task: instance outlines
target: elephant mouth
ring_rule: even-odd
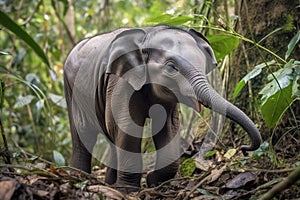
[[[194,109],[198,112],[202,111],[201,110],[201,106],[202,108],[201,102],[197,101],[198,100],[193,99]]]
[[[191,108],[197,112],[201,112],[202,108],[202,106],[201,102],[194,98],[188,97],[183,98],[185,99],[181,99],[181,101],[178,101],[186,105]]]

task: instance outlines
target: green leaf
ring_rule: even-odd
[[[267,77],[271,81],[258,93],[262,95],[261,100],[262,100],[261,107],[261,111],[264,118],[268,127],[271,128],[275,126],[279,121],[282,117],[284,113],[291,104],[299,97],[300,93],[299,83],[300,71],[300,62],[298,61],[291,60],[284,65],[285,66]]]
[[[206,190],[201,188],[196,189],[200,192],[199,193],[203,194],[204,195],[208,195],[206,196],[213,195],[208,191]]]
[[[246,82],[242,79],[236,86],[234,91],[233,94],[233,98],[236,98],[239,94],[242,89],[243,89],[246,84]]]
[[[298,31],[298,32],[291,40],[288,45],[288,49],[285,55],[285,60],[289,57],[291,53],[294,49],[297,43],[299,42],[300,38],[300,31]]]
[[[29,83],[36,85],[39,85],[41,81],[40,81],[39,77],[35,74],[34,73],[30,73],[25,76],[25,80]]]
[[[19,96],[17,99],[17,101],[14,106],[15,110],[17,108],[19,108],[23,107],[31,103],[32,101],[35,97],[32,95],[28,95],[26,96]]]
[[[28,159],[28,160],[32,162],[36,161],[39,157],[40,156],[34,155],[32,156]]]
[[[211,46],[214,51],[217,61],[221,60],[222,59],[227,55],[237,48],[239,44],[239,40],[237,37],[227,34],[219,34],[215,35],[212,35],[207,37],[208,41],[209,41]]]
[[[164,14],[162,15],[147,19],[146,22],[152,24],[163,24],[167,25],[176,26],[182,25],[190,21],[193,21],[194,19],[194,18],[187,16],[175,16],[168,14]]]
[[[261,107],[261,111],[264,119],[266,123],[269,128],[273,128],[279,121],[282,117],[287,108],[291,105],[294,99],[292,97],[292,84],[290,84],[290,86],[284,88],[278,91],[274,94],[273,95],[268,97],[263,103]]]
[[[53,156],[55,163],[59,165],[60,166],[66,165],[65,164],[65,160],[62,154],[59,152],[55,150],[53,150]]]
[[[292,96],[294,97],[298,97],[299,99],[300,95],[300,84],[297,82],[300,82],[300,76],[299,76],[296,81],[293,81],[292,92]]]
[[[235,98],[239,95],[240,91],[241,91],[248,81],[254,78],[259,75],[264,67],[269,66],[275,63],[275,60],[273,60],[271,61],[266,63],[262,63],[254,67],[255,68],[244,77],[243,78],[237,85],[235,88],[233,95],[233,98]]]
[[[161,23],[161,22],[170,20],[172,17],[172,15],[168,14],[165,14],[157,16],[150,18],[146,19],[146,22],[151,23]]]
[[[9,53],[8,52],[0,51],[0,55],[9,55]]]
[[[50,66],[48,59],[44,53],[42,49],[33,39],[30,35],[26,32],[10,18],[5,13],[0,10],[0,24],[12,32],[29,45],[34,51],[49,68]]]
[[[206,152],[205,156],[206,158],[214,156],[217,152],[217,150],[214,150]]]
[[[186,23],[195,20],[191,17],[187,16],[178,16],[176,17],[171,19],[168,21],[162,23],[173,26],[177,26],[182,25]]]
[[[290,62],[286,64],[284,68],[280,69],[274,73],[269,75],[268,78],[270,81],[269,83],[265,85],[265,87],[258,93],[262,95],[262,104],[264,104],[268,99],[269,98],[278,92],[282,89],[286,88],[286,87],[290,86],[291,83],[294,77],[293,74],[292,63]]]
[[[84,180],[86,181],[79,182],[73,185],[75,186],[75,187],[80,189],[83,190],[86,188],[89,181],[88,180]]]
[[[49,96],[52,102],[58,106],[63,107],[61,108],[66,108],[67,106],[66,107],[66,102],[63,96],[58,95],[51,93],[49,93]]]
[[[253,152],[252,157],[257,160],[260,160],[267,152],[270,145],[268,145],[270,144],[266,141],[262,143],[258,149]]]
[[[292,69],[294,77],[292,89],[292,93],[293,97],[298,98],[300,98],[300,61],[295,61],[293,66]]]

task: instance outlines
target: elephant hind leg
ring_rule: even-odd
[[[86,172],[89,173],[91,172],[91,160],[92,156],[90,152],[87,149],[82,142],[76,129],[75,123],[73,118],[72,105],[72,88],[66,75],[65,73],[64,76],[64,87],[66,100],[67,104],[69,120],[70,124],[70,129],[72,137],[72,149],[71,166]],[[97,140],[93,140],[91,141],[95,141]],[[94,145],[93,143],[92,146]]]
[[[76,131],[73,131],[72,135],[73,147],[73,151],[71,159],[71,166],[75,167],[75,168],[79,169],[88,173],[91,173],[91,161],[92,157],[91,153],[87,150],[80,140],[79,136],[74,133]]]

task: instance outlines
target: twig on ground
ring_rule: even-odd
[[[252,168],[243,168],[236,170],[232,169],[228,171],[231,171],[236,172],[234,171],[240,172],[241,170],[245,171],[254,172],[258,172],[273,173],[283,173],[290,172],[296,169],[297,168],[292,168],[276,169],[272,170],[268,169]]]
[[[145,188],[143,189],[139,192],[138,193],[136,196],[139,198],[139,197],[148,192],[157,193],[159,193],[154,191],[160,188],[164,185],[169,183],[173,181],[177,181],[186,179],[189,177],[178,177],[180,178],[176,178],[168,180],[155,187],[151,188]]]
[[[22,174],[35,174],[45,176],[51,177],[58,178],[58,176],[46,170],[45,170],[38,168],[33,167],[31,168],[28,167],[23,165],[4,164],[0,164],[0,168],[16,168],[24,170],[30,173],[23,172],[25,173]]]
[[[200,180],[201,180],[198,184],[193,187],[191,191],[187,194],[183,200],[187,200],[189,199],[189,195],[190,197],[196,190],[198,188],[205,182],[209,179],[211,178],[212,174],[208,175],[208,173],[206,173],[204,174],[197,179]]]

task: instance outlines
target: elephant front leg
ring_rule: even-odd
[[[142,174],[142,167],[141,144],[141,138],[134,137],[130,135],[124,133],[120,131],[117,138],[116,145],[117,152],[118,168],[118,173],[117,177],[116,186],[127,193],[139,190],[140,182]]]
[[[106,105],[105,116],[108,135],[111,140],[114,144],[116,155],[113,159],[116,161],[117,177],[115,185],[119,190],[127,192],[136,191],[140,186],[140,182],[142,170],[141,141],[146,115],[145,100],[142,92],[135,92],[125,80],[121,79],[117,75],[109,74],[106,95]],[[109,169],[110,172],[113,176],[113,169]]]
[[[105,182],[111,185],[115,184],[117,179],[117,156],[116,149],[114,144],[110,144],[110,150],[109,161],[107,165],[107,168],[105,178]]]
[[[179,163],[178,160],[180,156],[180,140],[179,127],[178,114],[176,105],[172,106],[165,106],[167,113],[166,119],[161,119],[161,113],[152,113],[152,126],[153,138],[156,149],[156,158],[155,171],[149,173],[147,177],[147,185],[150,186],[156,185],[160,183],[168,180],[172,178],[176,175],[178,168]],[[165,122],[164,126],[160,129],[161,120],[164,120]]]

